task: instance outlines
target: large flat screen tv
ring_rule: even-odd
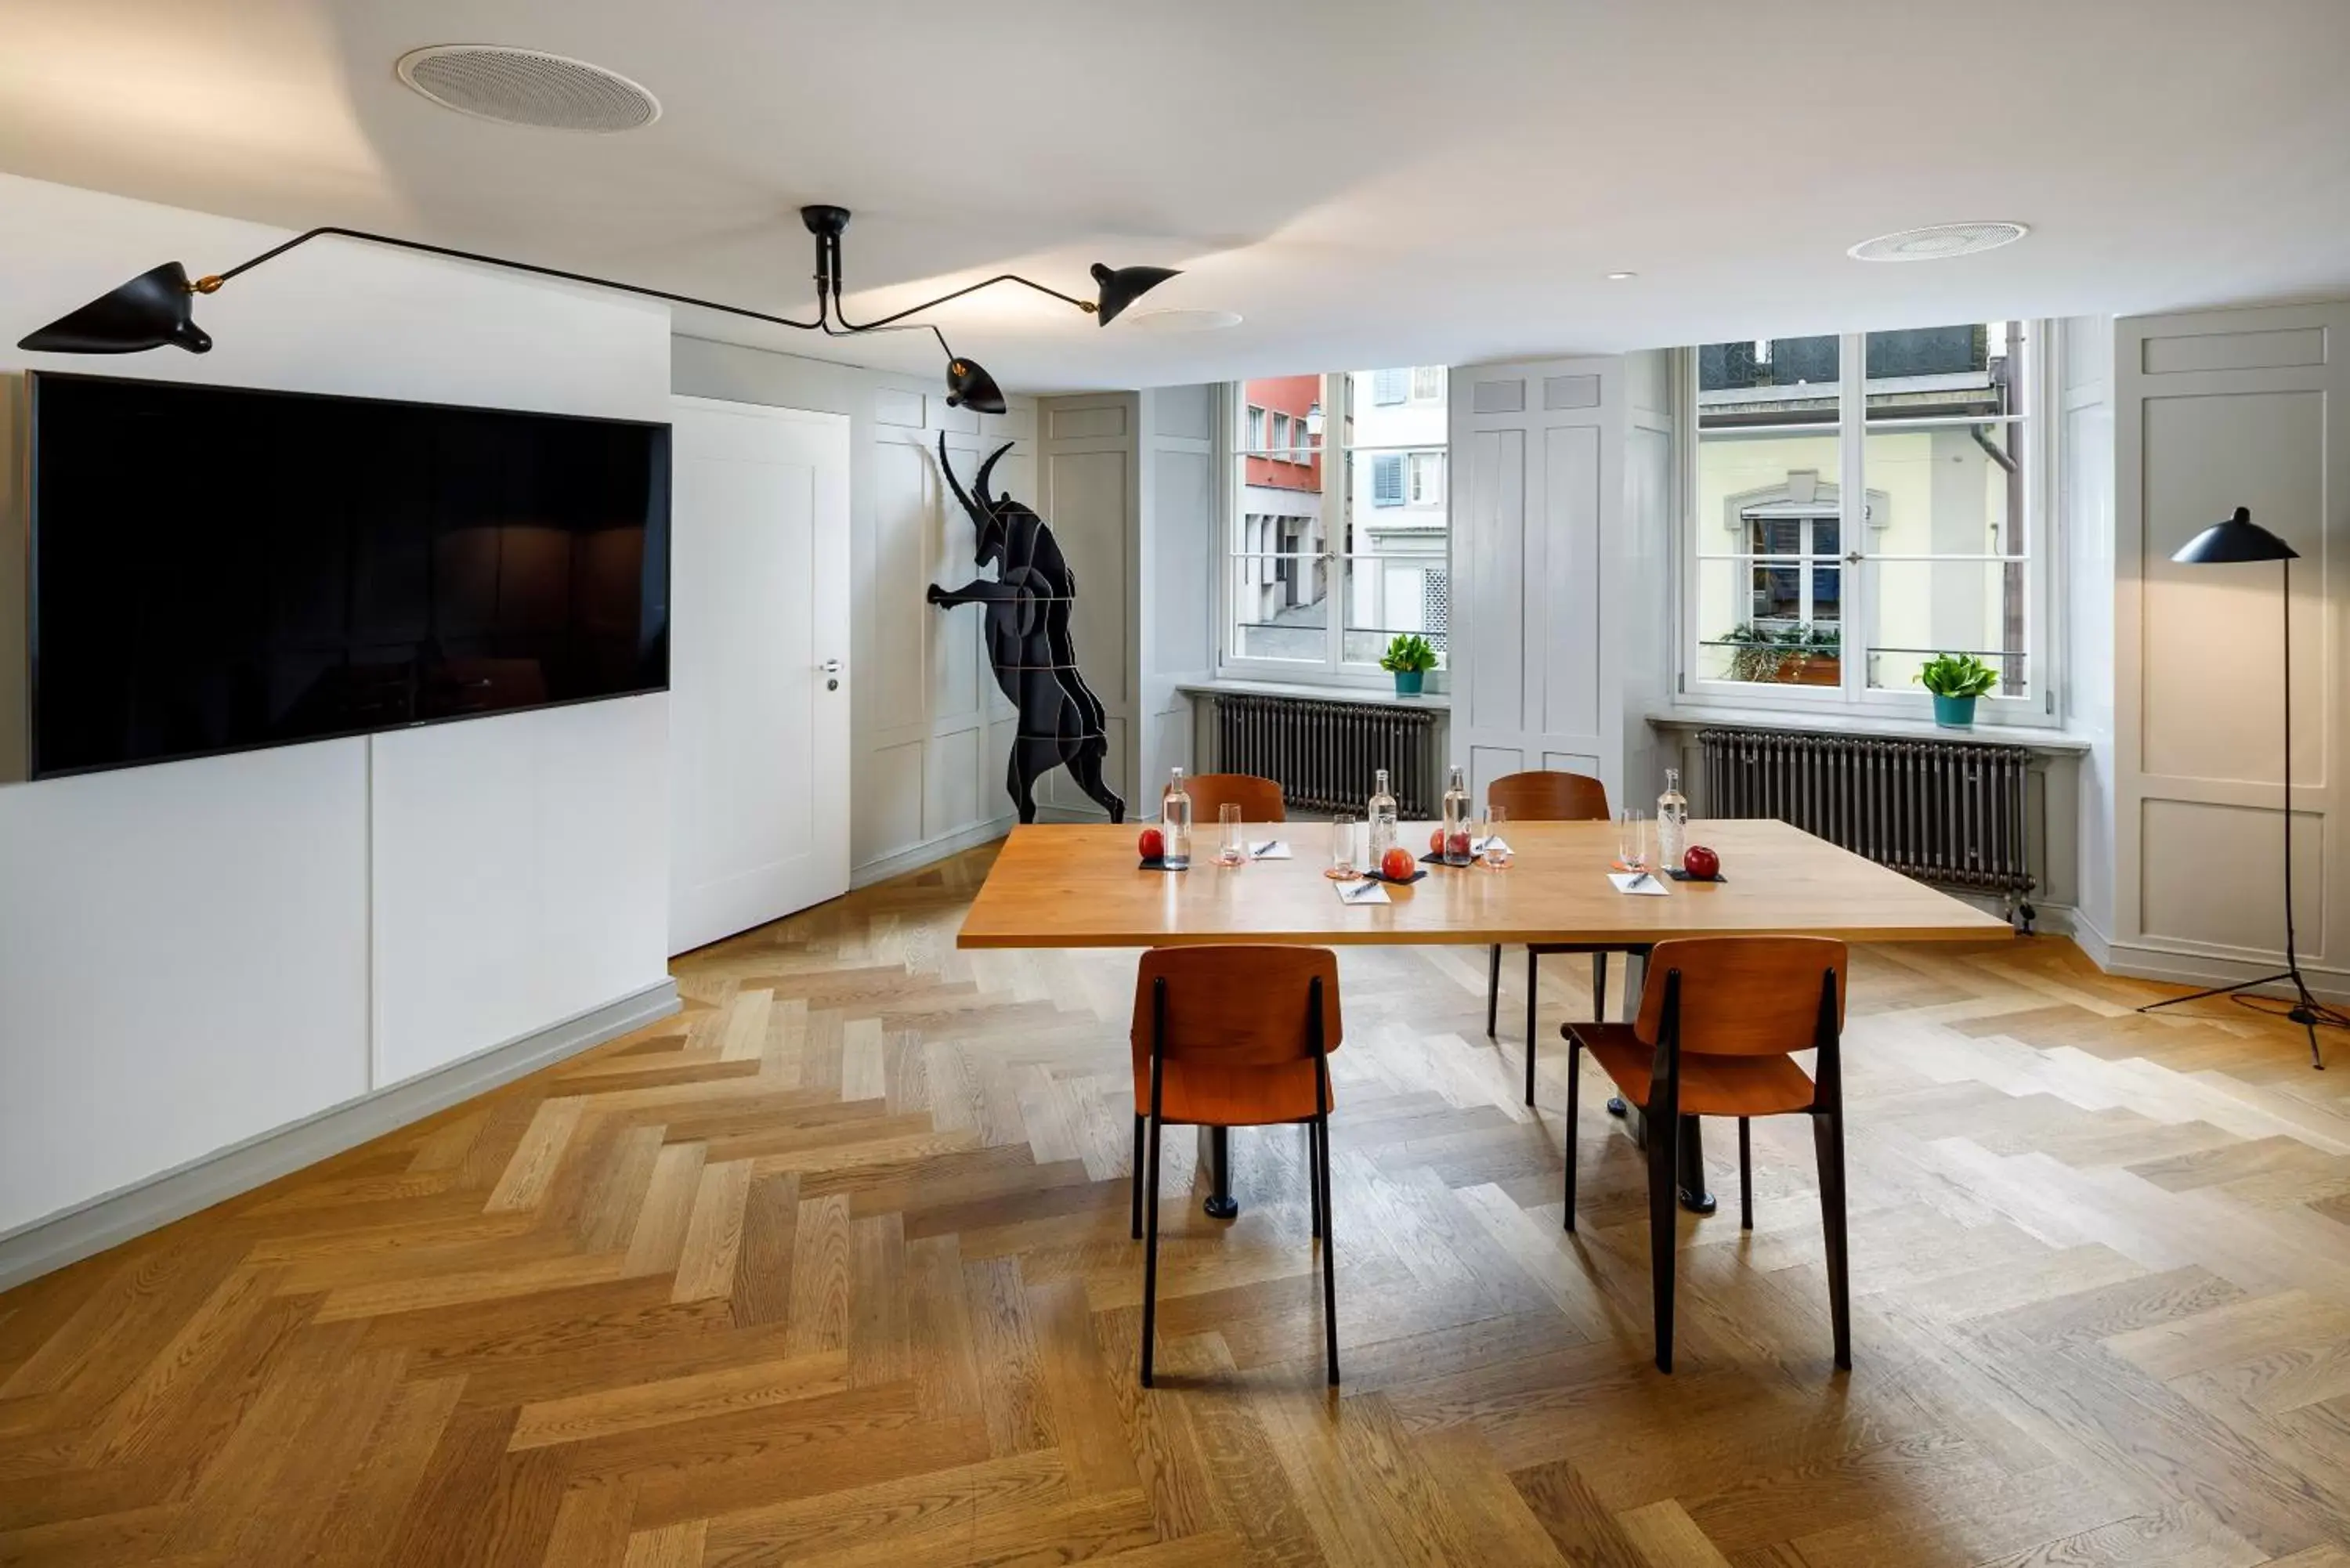
[[[47,373],[31,378],[30,763],[34,777],[54,776],[662,690],[668,682],[669,426],[650,423]]]

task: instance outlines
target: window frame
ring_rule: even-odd
[[[1245,456],[1251,452],[1245,417],[1258,408],[1246,402],[1242,380],[1219,384],[1216,452],[1224,478],[1218,490],[1218,518],[1211,543],[1217,621],[1214,676],[1222,678],[1391,694],[1394,677],[1373,662],[1349,664],[1343,657],[1354,576],[1359,563],[1383,559],[1373,551],[1347,549],[1347,541],[1332,528],[1349,513],[1345,501],[1353,483],[1356,450],[1346,400],[1350,372],[1324,372],[1319,400],[1326,411],[1324,433],[1302,461],[1320,460],[1324,501],[1336,500],[1337,517],[1323,515],[1320,550],[1296,553],[1298,566],[1314,557],[1329,574],[1325,658],[1319,661],[1249,657],[1238,651],[1235,596],[1245,572],[1253,587],[1268,586],[1286,552],[1243,550],[1235,531],[1235,520],[1248,516]],[[1443,510],[1445,547],[1439,566],[1449,590],[1455,576],[1449,493],[1433,504]],[[1450,636],[1445,664],[1427,674],[1424,690],[1433,695],[1450,691]],[[1358,382],[1358,393],[1367,402],[1374,394],[1369,375]],[[1393,450],[1439,452],[1449,467],[1448,446]],[[1267,545],[1278,546],[1277,521],[1268,529]],[[1409,478],[1407,460],[1402,483],[1408,498]],[[1405,390],[1410,390],[1410,369],[1406,369]]]
[[[1742,534],[1736,550],[1707,546],[1721,534],[1721,516],[1701,516],[1698,346],[1676,349],[1677,465],[1682,503],[1674,541],[1674,706],[1892,720],[1931,719],[1932,699],[1921,687],[1882,689],[1869,687],[1866,628],[1876,607],[1876,563],[2014,559],[2025,567],[2023,658],[2028,688],[2022,698],[1988,694],[1979,704],[1979,724],[1998,727],[2059,729],[2064,722],[2063,639],[2054,619],[2063,556],[2054,498],[2057,429],[2049,400],[2057,369],[2052,321],[2018,317],[2024,341],[2019,359],[2023,379],[2015,415],[1944,420],[1941,423],[2004,424],[2022,431],[2023,554],[2017,556],[1967,556],[1952,552],[1898,553],[1873,549],[1866,459],[1868,435],[1931,427],[1922,419],[1868,419],[1866,331],[1839,334],[1838,421],[1833,426],[1789,427],[1836,437],[1838,496],[1861,496],[1858,520],[1839,511],[1839,676],[1834,687],[1702,678],[1700,609],[1704,572],[1729,558],[1747,558],[1750,586],[1753,554]],[[1803,583],[1806,603],[1814,585]]]

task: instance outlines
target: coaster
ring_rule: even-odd
[[[1188,867],[1169,867],[1162,858],[1157,859],[1145,858],[1139,861],[1138,869],[1168,872],[1179,872],[1188,869]]]
[[[1450,866],[1440,852],[1430,852],[1419,857],[1420,864],[1430,866]],[[1473,857],[1471,860],[1451,867],[1465,869],[1476,865]]]
[[[1391,878],[1378,871],[1367,871],[1362,874],[1366,878],[1393,885],[1406,885],[1424,878],[1430,874],[1423,869],[1413,873],[1410,877],[1403,878]]]
[[[1681,869],[1669,869],[1664,874],[1677,881],[1706,883],[1723,883],[1729,879],[1720,872],[1711,877],[1699,877]]]

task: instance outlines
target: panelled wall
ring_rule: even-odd
[[[1152,389],[1140,395],[1143,511],[1139,529],[1145,588],[1139,608],[1140,670],[1139,802],[1131,803],[1138,816],[1156,816],[1159,792],[1174,766],[1198,772],[1191,700],[1178,689],[1178,682],[1205,678],[1214,668],[1217,640],[1216,571],[1223,558],[1216,504],[1222,476],[1214,440],[1220,389],[1211,383]]]
[[[2350,582],[2350,492],[2334,481],[2350,459],[2350,304],[2122,319],[2114,330],[2116,545],[2112,968],[2230,981],[2276,969],[2283,940],[2282,825],[2284,629],[2277,565],[2179,566],[2168,557],[2186,540],[2240,504],[2302,554],[2292,571],[2291,653],[2295,918],[2303,962],[2333,992],[2350,990],[2350,871],[2341,785],[2350,682],[2343,671],[2342,611]]]
[[[1142,460],[1140,436],[1144,395],[1129,391],[1044,400],[1039,408],[1037,510],[1050,524],[1077,585],[1073,624],[1079,669],[1106,710],[1108,749],[1103,778],[1126,802],[1129,817],[1145,814],[1152,803],[1138,802],[1139,759],[1139,648],[1131,629],[1139,625],[1145,587],[1141,568]],[[1036,786],[1040,816],[1048,820],[1107,821],[1105,811],[1080,791],[1065,769],[1055,768]]]
[[[666,997],[666,695],[655,695],[0,787],[0,1235],[452,1063],[608,1008]],[[202,359],[171,350],[92,361],[0,351],[0,373],[38,369],[663,421],[669,405],[670,313],[644,301],[360,245],[320,242],[198,306],[219,347]],[[47,319],[169,256],[216,265],[283,241],[282,230],[0,175],[0,298],[26,324]],[[21,578],[0,593],[0,648],[23,649]],[[22,566],[21,507],[0,508],[0,559]]]
[[[937,450],[942,434],[959,478],[968,488],[985,455],[1008,440],[1016,443],[993,471],[993,489],[1035,504],[1036,404],[1016,397],[1002,417],[948,408],[935,381],[681,337],[673,349],[673,384],[680,394],[847,414],[851,422],[851,805],[852,879],[859,886],[1002,834],[1013,813],[1003,783],[1014,716],[984,658],[979,607],[941,611],[924,600],[926,585],[961,586],[978,575],[974,529],[939,473]]]
[[[2040,900],[2043,910],[2072,888],[2074,936],[2101,961],[2110,953],[2114,925],[2115,543],[2114,332],[2110,317],[2068,318],[2057,329],[2056,508],[2061,521],[2062,576],[2056,598],[2065,608],[2063,621],[2065,720],[2068,730],[2089,746],[2077,763],[2076,808],[2068,836],[2051,791],[2049,821],[2049,881]]]
[[[1597,774],[1616,798],[1625,788],[1627,630],[1662,609],[1624,597],[1622,590],[1627,375],[1624,358],[1609,357],[1462,367],[1451,371],[1453,636],[1460,649],[1451,691],[1451,754],[1480,797],[1493,777],[1523,769],[1553,768]]]

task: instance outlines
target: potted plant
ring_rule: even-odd
[[[1419,635],[1406,633],[1394,636],[1379,661],[1381,668],[1393,673],[1397,695],[1414,695],[1422,692],[1425,672],[1435,668],[1438,661],[1437,652],[1426,639]]]
[[[1972,727],[1976,699],[1991,690],[1998,680],[1996,671],[1973,655],[1941,653],[1927,662],[1914,678],[1932,694],[1937,725],[1961,730]]]

